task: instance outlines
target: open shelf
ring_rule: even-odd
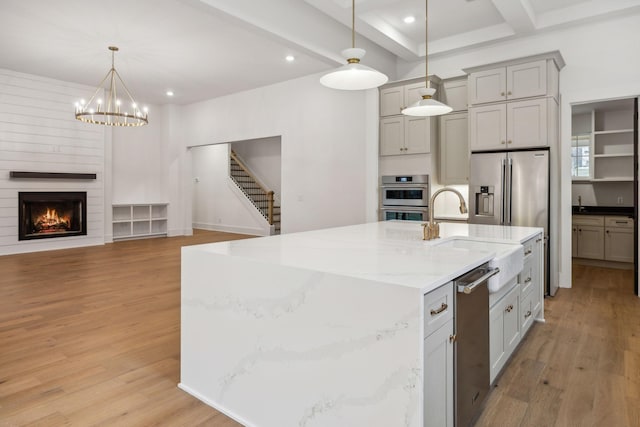
[[[113,218],[112,223],[114,240],[129,239],[163,236],[167,236],[167,217],[168,203],[154,203],[152,204],[118,204],[112,206]]]

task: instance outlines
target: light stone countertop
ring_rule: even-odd
[[[426,293],[495,257],[498,246],[491,243],[519,244],[541,232],[541,228],[500,226],[456,223],[440,223],[440,239],[426,242],[422,240],[422,228],[420,222],[404,221],[385,221],[260,238],[193,246],[193,250],[202,251],[276,265],[300,268],[414,288]],[[438,247],[441,243],[456,238],[486,242],[484,250],[447,247]]]

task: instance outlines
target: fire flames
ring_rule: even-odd
[[[65,231],[70,229],[71,223],[70,218],[67,216],[59,215],[55,209],[47,208],[46,213],[43,214],[35,219],[34,223],[34,227],[37,232],[41,233]]]

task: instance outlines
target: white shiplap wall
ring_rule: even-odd
[[[94,89],[88,87],[8,70],[0,69],[0,255],[7,254],[103,244],[105,240],[104,183],[105,148],[105,129],[101,126],[86,124],[75,120],[73,113],[73,102],[91,95]],[[79,236],[23,241],[18,240],[18,191],[87,191],[87,236]],[[97,180],[19,179],[9,179],[10,171],[62,172],[97,173]]]

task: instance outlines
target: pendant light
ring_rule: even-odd
[[[352,0],[352,47],[341,52],[342,56],[347,60],[347,64],[321,77],[320,82],[323,85],[330,88],[342,90],[361,90],[375,88],[387,82],[388,78],[386,75],[374,69],[359,63],[367,51],[363,49],[355,47],[355,0]]]
[[[428,70],[428,0],[425,0],[425,88],[421,89],[420,92],[422,99],[414,103],[401,111],[403,115],[414,116],[434,116],[446,114],[452,111],[451,107],[432,98],[435,93],[435,88],[431,88],[429,79]]]

